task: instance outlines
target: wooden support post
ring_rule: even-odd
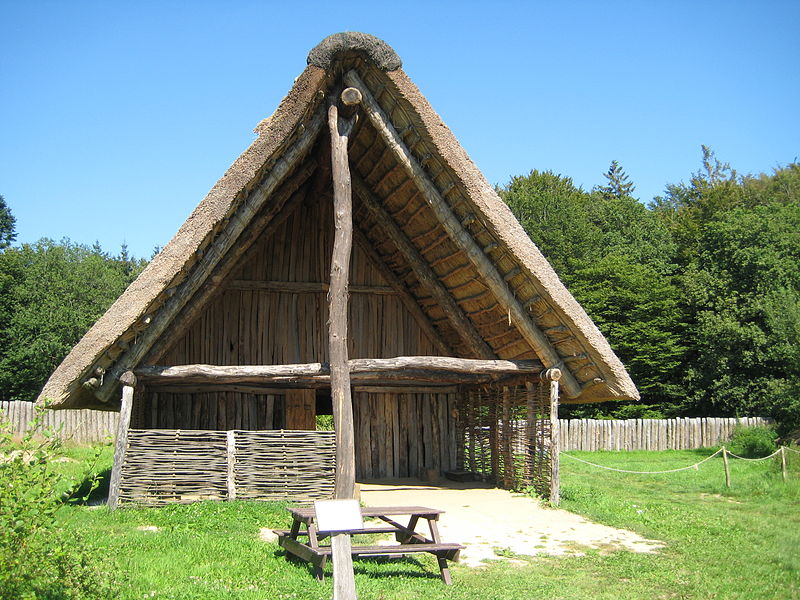
[[[550,381],[550,432],[551,436],[550,443],[551,476],[550,495],[550,503],[554,506],[558,506],[560,502],[560,436],[558,412],[559,400],[559,381],[562,372],[558,369],[548,369],[548,373]]]
[[[782,477],[785,483],[788,479],[787,465],[786,458],[786,453],[785,455],[786,450],[785,446],[781,446],[780,451],[781,449],[781,457]]]
[[[331,385],[336,441],[336,469],[334,498],[355,499],[355,463],[354,430],[347,342],[348,316],[348,279],[353,237],[351,181],[347,147],[349,135],[355,122],[357,115],[348,120],[339,119],[337,98],[331,98],[328,109],[328,120],[331,142],[335,235],[331,263],[329,295],[329,352],[331,376]],[[340,533],[332,536],[332,555],[334,575],[334,600],[350,600],[357,598],[353,571],[350,536],[346,533]],[[358,90],[347,89],[342,94],[342,100],[348,107],[356,107],[362,98]]]
[[[490,461],[492,481],[496,486],[501,484],[499,471],[500,455],[500,448],[498,430],[498,410],[496,398],[488,397],[489,407],[489,433]]]
[[[729,464],[727,447],[723,446],[722,451],[723,449],[723,461],[724,465],[725,477],[726,488],[731,488],[731,482]]]
[[[227,489],[228,493],[227,500],[236,500],[235,473],[235,456],[236,452],[235,437],[235,432],[229,429],[226,433],[226,448],[227,470]]]
[[[511,422],[511,391],[507,386],[503,386],[502,428],[500,429],[502,441],[503,479],[503,484],[506,489],[512,489],[515,483],[514,479],[513,436],[513,430]]]
[[[127,449],[128,433],[130,423],[136,378],[132,372],[127,371],[119,378],[122,385],[122,398],[115,446],[114,459],[112,470],[109,492],[108,505],[111,510],[116,509],[118,505],[122,472]]]
[[[525,461],[525,479],[527,485],[532,485],[533,481],[534,469],[533,458],[536,451],[536,427],[537,419],[535,403],[537,392],[534,383],[526,382],[526,416]]]

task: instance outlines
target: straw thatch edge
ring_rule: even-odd
[[[386,74],[396,87],[398,93],[415,109],[440,155],[455,176],[460,180],[470,199],[483,214],[487,226],[512,252],[520,261],[530,280],[549,297],[551,306],[555,307],[563,321],[591,354],[604,375],[604,381],[585,389],[579,398],[584,401],[639,399],[639,392],[619,359],[612,350],[608,342],[584,310],[562,283],[551,266],[524,230],[511,211],[494,190],[457,140],[455,136],[406,73],[401,69]]]
[[[91,368],[116,340],[150,312],[150,306],[191,261],[209,236],[230,213],[238,197],[259,174],[265,163],[278,151],[302,120],[318,91],[324,87],[326,71],[310,65],[304,70],[271,118],[262,122],[258,128],[259,136],[234,162],[187,219],[170,241],[154,258],[137,278],[88,331],[49,378],[38,398],[39,404],[49,399],[51,408],[83,408],[116,409],[98,401],[90,391],[82,389],[80,383],[88,375]]]

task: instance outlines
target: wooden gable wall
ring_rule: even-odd
[[[156,362],[163,365],[202,364],[234,365],[285,364],[327,361],[327,297],[324,290],[303,292],[275,291],[275,287],[261,282],[293,282],[325,284],[329,277],[331,248],[333,240],[332,210],[329,202],[306,200],[271,237],[259,241],[246,254],[228,282],[184,335]],[[387,358],[404,355],[438,355],[437,350],[361,248],[355,244],[351,263],[351,289],[360,291],[364,287],[378,288],[377,293],[351,291],[350,306],[349,351],[351,358]]]

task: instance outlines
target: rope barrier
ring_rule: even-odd
[[[698,468],[702,464],[713,458],[722,452],[722,447],[718,451],[702,460],[692,465],[675,469],[655,471],[637,471],[621,469],[596,464],[565,453],[561,453],[561,456],[565,456],[574,460],[599,468],[618,472],[636,474],[660,474],[671,473]]]
[[[727,450],[728,455],[741,460],[750,461],[761,461],[769,459],[774,457],[780,453],[781,449],[780,448],[772,454],[768,456],[760,458],[748,458],[736,455],[729,450]]]
[[[650,471],[638,471],[622,469],[596,464],[566,453],[561,451],[560,455],[588,465],[607,470],[624,473],[637,474],[664,474],[677,472],[694,469],[697,470],[699,466],[726,450],[728,456],[743,460],[756,462],[770,459],[781,453],[781,447],[772,454],[768,456],[760,458],[747,458],[739,456],[722,447],[711,455],[700,461],[689,466],[666,470]],[[800,451],[787,447],[782,447],[788,450],[800,454]]]

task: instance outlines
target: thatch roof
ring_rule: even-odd
[[[387,43],[362,33],[339,33],[326,39],[310,52],[307,65],[273,115],[257,126],[258,137],[226,172],[166,246],[74,348],[52,375],[40,395],[58,408],[89,407],[114,409],[120,373],[153,362],[165,348],[166,340],[197,316],[197,311],[225,281],[237,259],[262,232],[299,186],[307,185],[313,171],[326,172],[325,97],[343,85],[356,83],[365,93],[363,113],[351,137],[350,158],[354,179],[354,215],[358,232],[396,277],[405,282],[444,345],[463,358],[539,359],[547,367],[561,367],[563,400],[574,402],[638,399],[638,391],[606,340],[565,287],[535,245],[401,67],[401,61]],[[430,290],[421,270],[434,275],[434,286],[447,295],[445,307]]]

